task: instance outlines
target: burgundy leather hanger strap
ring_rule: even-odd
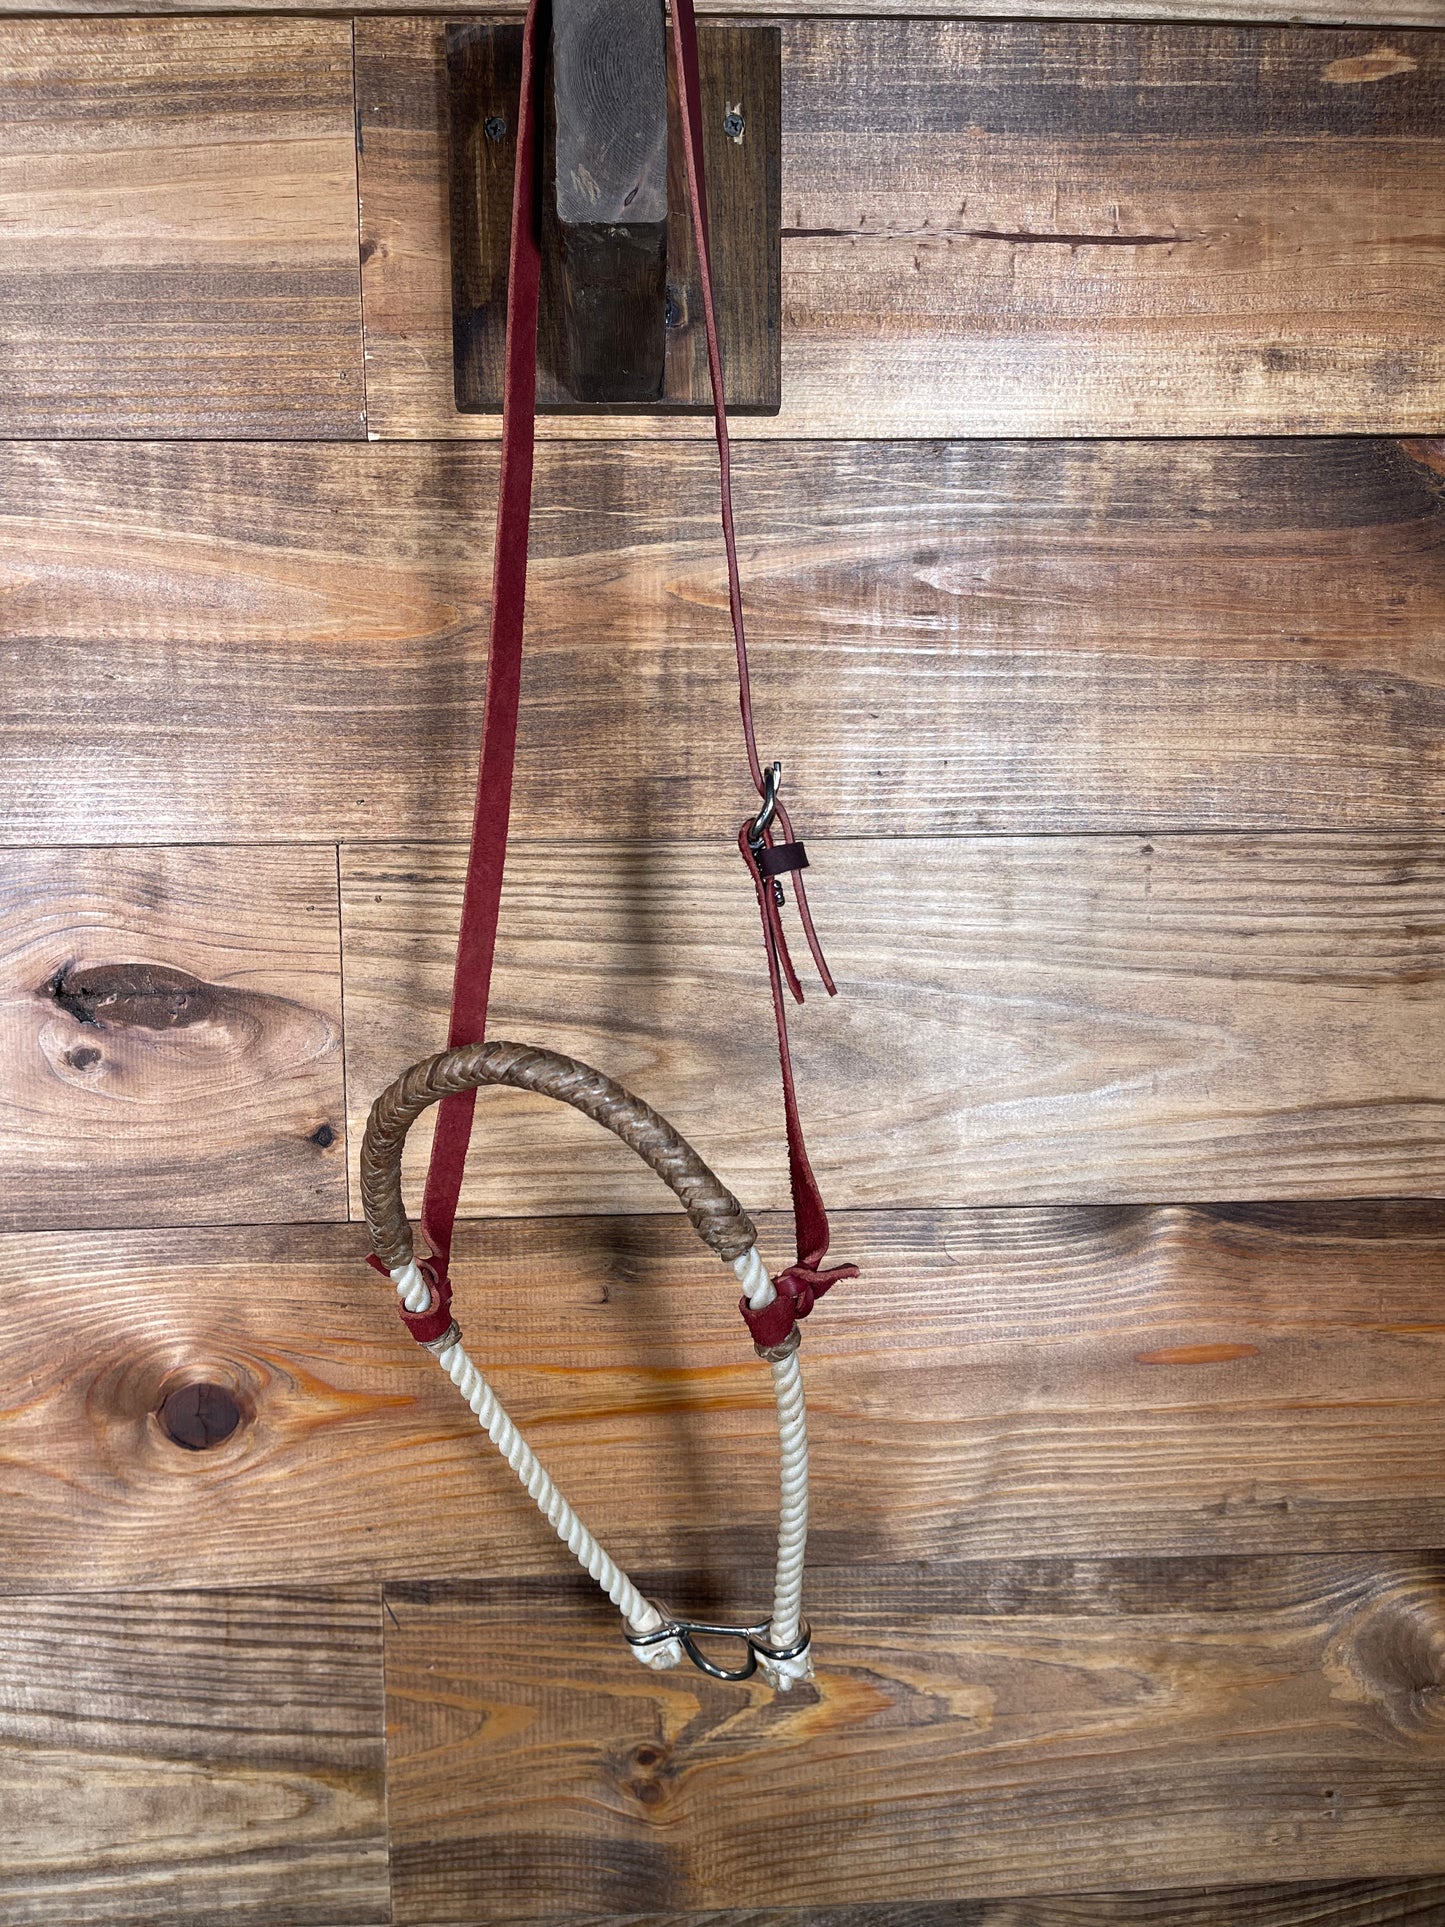
[[[731,453],[711,262],[711,252],[706,205],[706,184],[696,20],[692,0],[672,0],[674,58],[691,221],[697,256],[719,466],[721,518],[728,575],[730,617],[734,638],[742,722],[751,778],[760,798],[765,795],[765,779],[756,739],[732,496]],[[795,897],[814,962],[830,995],[837,993],[813,925],[801,878],[795,878]],[[804,1001],[795,972],[789,962],[785,967],[797,1002]],[[779,818],[787,828],[787,818],[779,805]],[[786,945],[779,928],[778,937],[785,957]]]
[[[852,1264],[820,1269],[829,1245],[829,1226],[823,1202],[808,1156],[797,1102],[787,1028],[784,983],[797,1002],[803,1001],[802,988],[788,950],[780,913],[783,874],[789,875],[806,940],[827,992],[837,991],[817,938],[801,874],[806,858],[780,801],[773,808],[786,840],[771,863],[775,848],[772,827],[763,829],[755,855],[749,836],[751,821],[740,830],[739,847],[753,877],[761,916],[779,1050],[797,1254],[796,1262],[773,1279],[780,1296],[760,1313],[751,1311],[744,1296],[738,1305],[757,1343],[765,1349],[782,1343],[816,1299],[834,1283],[859,1275]],[[695,13],[691,0],[672,0],[674,53],[690,212],[697,254],[719,461],[721,512],[743,727],[751,778],[760,798],[768,792],[756,741],[732,499],[730,450],[707,221],[701,97]]]
[[[489,648],[480,765],[454,977],[448,1048],[479,1042],[484,1038],[506,854],[519,708],[534,451],[538,306],[541,270],[539,184],[542,63],[539,42],[539,0],[530,0],[524,25],[513,195],[506,328],[503,425]],[[449,1319],[449,1260],[476,1099],[475,1089],[445,1097],[438,1108],[420,1223],[432,1256],[424,1267],[437,1301],[429,1313],[401,1315],[420,1342],[428,1342]]]
[[[509,269],[502,446],[487,684],[478,788],[464,892],[448,1039],[449,1049],[484,1038],[506,852],[519,706],[535,427],[537,323],[540,280],[540,0],[530,0],[524,26]],[[779,1044],[798,1260],[774,1280],[780,1296],[764,1313],[743,1312],[759,1344],[777,1345],[833,1281],[858,1275],[853,1265],[819,1269],[829,1244],[828,1222],[803,1141],[787,1037],[784,982],[800,1002],[803,993],[786,945],[779,909],[780,876],[790,875],[806,939],[830,995],[835,989],[816,937],[800,873],[806,859],[780,803],[775,812],[787,842],[777,847],[768,826],[754,855],[745,823],[739,842],[757,887]],[[690,212],[698,255],[721,478],[721,507],[741,707],[750,772],[760,797],[766,788],[755,739],[731,492],[731,465],[707,231],[696,26],[691,0],[673,0],[674,35]],[[420,1224],[431,1254],[423,1266],[435,1300],[427,1312],[401,1315],[420,1343],[432,1342],[450,1323],[449,1259],[475,1104],[474,1089],[446,1096],[439,1105]]]

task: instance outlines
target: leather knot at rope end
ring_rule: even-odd
[[[432,1302],[427,1310],[412,1313],[398,1300],[398,1314],[416,1342],[424,1346],[431,1345],[448,1333],[453,1324],[451,1311],[452,1291],[450,1280],[444,1273],[439,1274],[432,1261],[419,1261],[417,1267],[431,1290]],[[368,1255],[367,1262],[385,1277],[391,1277],[391,1270],[384,1261],[374,1253]]]
[[[739,1309],[757,1346],[766,1349],[782,1345],[793,1331],[799,1319],[808,1316],[817,1300],[835,1283],[859,1277],[857,1265],[845,1264],[819,1270],[799,1262],[778,1273],[773,1281],[778,1295],[770,1304],[757,1310],[751,1309],[745,1296],[739,1300]]]

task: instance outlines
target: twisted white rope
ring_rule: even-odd
[[[437,1351],[439,1362],[528,1494],[570,1552],[606,1594],[634,1633],[651,1633],[663,1627],[662,1617],[609,1555],[563,1497],[458,1339]],[[781,1499],[774,1601],[767,1643],[781,1649],[795,1644],[801,1632],[801,1593],[808,1520],[808,1445],[800,1366],[797,1351],[771,1363],[781,1448]],[[755,1246],[733,1265],[753,1311],[773,1302],[777,1293]],[[433,1302],[431,1288],[415,1260],[390,1272],[406,1311],[426,1312]],[[792,1660],[759,1656],[759,1667],[777,1691],[813,1675],[807,1650]],[[680,1664],[685,1654],[679,1639],[673,1638],[633,1649],[645,1665],[660,1671]]]
[[[803,1389],[798,1352],[770,1365],[778,1411],[781,1452],[781,1497],[774,1599],[769,1643],[782,1649],[794,1643],[800,1632],[802,1583],[809,1510],[808,1447]]]
[[[779,1527],[773,1610],[769,1628],[769,1644],[782,1650],[796,1643],[801,1629],[801,1597],[809,1512],[809,1468],[806,1417],[799,1354],[795,1352],[770,1362],[779,1423],[781,1471]],[[776,1300],[777,1293],[755,1245],[733,1264],[751,1310],[761,1310]],[[774,1688],[786,1691],[793,1682],[812,1677],[811,1657],[806,1651],[794,1660],[759,1661]]]
[[[618,1609],[633,1632],[646,1633],[660,1629],[662,1618],[576,1515],[505,1410],[487,1380],[458,1340],[437,1352],[439,1362],[526,1491],[563,1543]],[[432,1289],[414,1261],[390,1272],[402,1303],[409,1312],[424,1312],[432,1305]],[[637,1650],[644,1663],[659,1670],[679,1664],[684,1656],[679,1641],[670,1640]]]

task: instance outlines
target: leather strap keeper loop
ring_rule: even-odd
[[[764,875],[772,877],[807,868],[809,864],[804,845],[798,840],[760,849],[757,855],[758,867]]]

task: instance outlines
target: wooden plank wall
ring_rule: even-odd
[[[6,1923],[303,1926],[579,1919],[708,1927],[1440,1927],[1445,1921],[1445,1069],[1445,236],[1445,16],[1438,0],[985,0],[784,9],[784,410],[739,424],[738,499],[763,751],[782,757],[841,994],[798,1013],[799,1076],[840,1251],[864,1268],[809,1324],[819,1682],[787,1697],[641,1670],[366,1268],[353,1171],[366,1105],[398,1068],[441,1041],[484,678],[497,423],[452,412],[440,14],[14,0],[0,27],[0,1589],[0,1913]],[[599,1061],[675,1117],[786,1245],[777,1095],[749,889],[729,846],[745,804],[707,423],[550,417],[542,427],[517,798],[494,1023]],[[505,1398],[620,1555],[666,1598],[735,1613],[761,1597],[771,1533],[772,1421],[728,1292],[645,1171],[569,1117],[492,1093],[467,1181],[458,1293]]]

